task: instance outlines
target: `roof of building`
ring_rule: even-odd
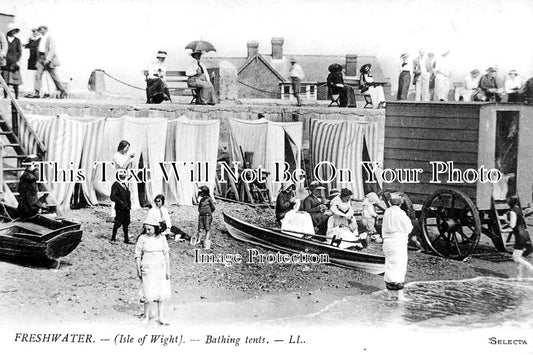
[[[291,81],[288,75],[290,68],[290,58],[295,58],[297,63],[301,66],[305,74],[304,82],[325,82],[329,73],[327,67],[335,62],[345,67],[346,57],[339,55],[285,55],[281,60],[273,59],[271,55],[260,54],[259,57],[268,65],[276,71],[286,82]],[[359,75],[359,68],[364,64],[368,63],[372,65],[372,74],[376,82],[387,82],[388,80],[383,73],[376,57],[374,56],[357,56],[357,78]],[[251,58],[239,57],[210,57],[203,60],[206,67],[216,67],[219,61],[227,61],[233,64],[239,72],[248,64],[251,62]]]

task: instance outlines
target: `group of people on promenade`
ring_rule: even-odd
[[[400,61],[397,100],[407,100],[411,82],[415,88],[415,101],[448,101],[451,87],[451,68],[448,57],[451,51],[445,50],[437,59],[433,53],[426,53],[425,49],[420,49],[419,54],[412,62],[408,53],[403,53],[400,57]],[[463,86],[455,89],[454,96],[454,101],[501,101],[503,95],[507,95],[507,102],[533,102],[533,78],[524,83],[515,69],[509,71],[503,85],[499,84],[496,75],[497,70],[493,67],[488,67],[483,75],[476,69],[471,70],[468,76],[464,78]]]
[[[215,105],[217,100],[214,88],[205,64],[201,62],[203,51],[192,51],[191,54],[192,59],[187,68],[185,74],[187,77],[187,84],[189,88],[198,90],[197,98],[195,103],[201,105]],[[145,70],[146,82],[146,95],[148,104],[159,103],[166,101],[172,101],[170,93],[167,84],[167,70],[165,62],[167,55],[167,51],[159,50],[156,56],[156,61],[152,63],[149,69]]]
[[[48,27],[43,25],[32,29],[32,34],[27,43],[23,46],[18,36],[20,29],[16,24],[9,23],[7,33],[0,32],[0,66],[1,74],[8,86],[12,86],[16,100],[19,96],[19,87],[22,83],[20,60],[21,60],[23,47],[29,50],[29,57],[27,65],[27,70],[35,71],[34,80],[34,92],[25,96],[29,98],[49,97],[43,94],[42,89],[42,79],[45,72],[49,74],[60,94],[58,98],[64,98],[68,97],[68,93],[67,89],[61,80],[56,70],[60,64],[57,53],[55,42],[53,38],[48,31]],[[7,97],[7,93],[4,89],[4,97]]]

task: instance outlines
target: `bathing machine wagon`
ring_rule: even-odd
[[[461,260],[469,256],[477,246],[482,234],[488,236],[499,251],[506,251],[512,244],[511,230],[506,222],[506,214],[509,209],[505,198],[511,195],[518,195],[522,207],[529,207],[532,201],[533,165],[533,106],[507,103],[426,103],[401,101],[387,103],[386,113],[384,153],[384,187],[405,192],[416,206],[424,242],[431,251],[441,256]]]

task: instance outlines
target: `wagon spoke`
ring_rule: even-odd
[[[460,233],[463,239],[463,241],[471,244],[472,242],[470,237],[468,236],[461,230]]]
[[[450,232],[450,235],[454,234],[453,235],[453,240],[459,256],[463,256],[462,255],[457,238],[457,237],[455,233],[456,232]]]

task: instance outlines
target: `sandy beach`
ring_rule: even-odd
[[[301,265],[250,264],[244,263],[227,266],[220,264],[200,264],[194,262],[194,249],[188,242],[169,240],[171,260],[171,278],[173,297],[168,303],[168,319],[175,324],[247,324],[317,312],[333,301],[348,297],[364,297],[384,288],[383,277],[334,266],[317,264]],[[6,322],[43,322],[52,320],[57,323],[82,322],[135,322],[142,311],[138,296],[139,281],[136,276],[134,258],[134,245],[123,244],[120,231],[117,245],[109,242],[112,224],[108,217],[109,207],[100,206],[70,211],[64,217],[81,223],[84,232],[81,244],[69,255],[62,259],[59,269],[47,269],[16,265],[4,262],[0,262],[1,286],[0,310]],[[512,261],[494,262],[471,258],[464,262],[450,260],[410,250],[406,282],[437,280],[455,280],[486,276],[502,278],[515,277],[515,267]],[[213,246],[210,253],[229,253],[246,255],[247,249],[255,247],[235,240],[225,232],[222,211],[254,223],[269,224],[273,219],[272,211],[218,201],[213,224]],[[197,212],[195,206],[170,206],[172,222],[191,235],[195,229]],[[146,210],[132,212],[131,234],[135,237],[139,235]],[[480,249],[490,251],[489,239],[482,235]],[[379,250],[379,246],[372,246],[372,250]],[[268,251],[257,247],[262,253]]]

